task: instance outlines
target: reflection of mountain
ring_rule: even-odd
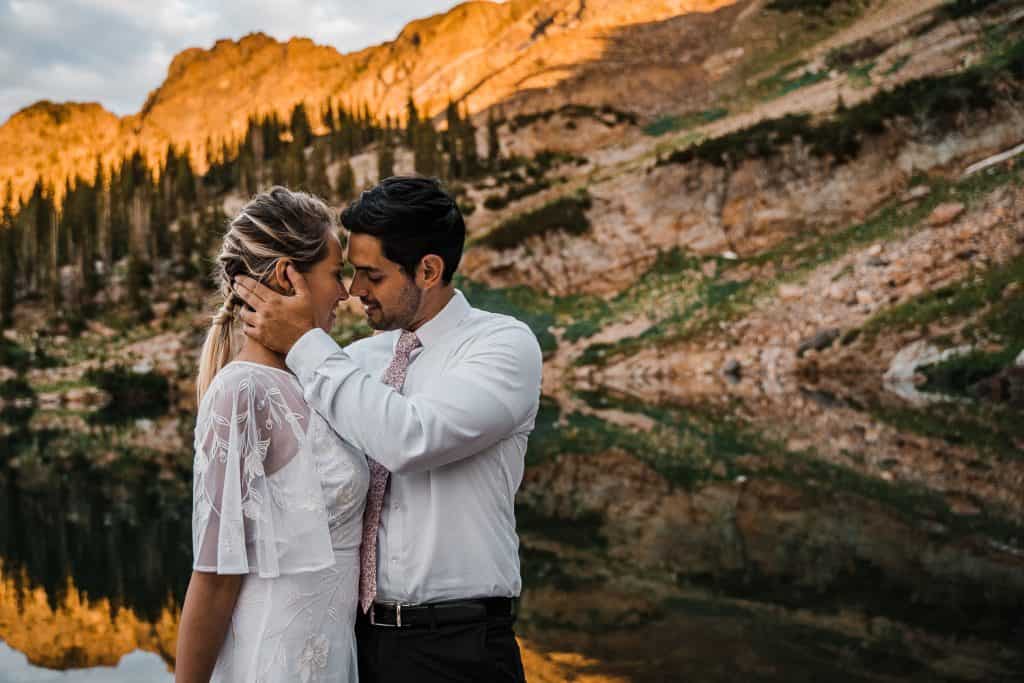
[[[600,396],[588,396],[590,414],[563,415],[546,399],[532,444],[519,509],[525,587],[520,631],[532,680],[659,681],[666,671],[685,671],[700,681],[729,681],[739,671],[763,680],[790,681],[796,672],[826,680],[972,679],[971,671],[997,676],[1024,670],[1024,655],[1016,645],[1024,612],[1024,559],[999,542],[1017,529],[953,519],[927,497],[903,486],[877,487],[868,478],[782,449],[736,419],[665,407],[643,409]],[[177,608],[190,567],[188,469],[169,468],[166,454],[137,446],[149,424],[68,431],[53,428],[75,422],[39,414],[9,433],[0,486],[5,508],[0,534],[3,580],[0,590],[0,637],[39,664],[56,667],[108,665],[135,648],[156,652],[172,665]]]
[[[673,665],[692,672],[701,680],[731,680],[718,669],[724,659],[748,674],[762,675],[785,659],[785,674],[765,680],[791,680],[792,671],[814,672],[824,680],[853,680],[902,672],[915,680],[973,680],[978,670],[995,679],[1024,671],[1024,555],[1002,542],[1020,535],[1020,528],[995,520],[955,518],[926,493],[913,487],[879,486],[866,477],[785,450],[751,431],[734,417],[711,419],[696,412],[659,407],[635,415],[634,424],[647,419],[646,431],[574,414],[553,429],[559,418],[551,408],[541,421],[521,499],[520,518],[532,591],[524,597],[524,634],[536,642],[557,641],[607,662],[623,662],[616,670],[638,681],[659,680],[650,673]],[[598,400],[598,407],[628,415],[627,405]],[[935,659],[935,652],[957,652],[956,657]],[[689,644],[673,650],[666,640]]]
[[[153,618],[142,618],[129,608],[115,608],[109,599],[91,600],[67,578],[59,598],[43,588],[26,589],[27,578],[0,568],[0,639],[27,655],[31,663],[48,668],[61,669],[116,665],[122,656],[138,648],[157,653],[170,665],[173,661],[177,631],[176,613],[169,605]]]
[[[29,585],[43,589],[55,607],[65,599],[69,577],[88,600],[108,599],[114,609],[124,606],[145,617],[154,618],[162,613],[171,595],[182,593],[191,561],[190,514],[181,504],[189,492],[187,473],[163,467],[150,451],[115,446],[124,430],[115,435],[101,431],[82,433],[20,430],[5,438],[5,461],[0,472],[0,498],[5,508],[0,519],[0,555],[9,577],[17,580],[23,573]]]

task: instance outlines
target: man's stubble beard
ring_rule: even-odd
[[[421,304],[423,293],[412,280],[407,280],[399,296],[398,310],[376,322],[368,318],[368,322],[373,329],[380,331],[388,331],[398,329],[407,329],[413,322]],[[387,313],[382,306],[379,310],[382,315]]]

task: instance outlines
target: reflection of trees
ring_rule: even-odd
[[[939,494],[897,482],[877,481],[806,454],[786,451],[732,415],[708,415],[693,409],[622,404],[606,396],[591,399],[596,408],[645,418],[646,430],[612,424],[596,415],[562,415],[550,404],[541,410],[530,446],[530,462],[518,499],[518,520],[523,539],[526,594],[544,595],[547,603],[558,604],[559,596],[607,579],[601,574],[617,566],[632,582],[656,577],[717,596],[713,603],[736,601],[817,615],[840,613],[865,621],[881,616],[927,640],[969,636],[997,643],[1019,643],[1024,605],[1024,558],[1018,549],[1021,527],[1007,520],[953,514]],[[1024,652],[1017,645],[1013,654],[1024,666]],[[607,582],[626,586],[626,579]],[[642,422],[621,420],[624,426]]]
[[[0,497],[4,509],[0,521],[0,554],[8,576],[44,588],[53,607],[63,601],[70,577],[76,587],[91,599],[108,598],[114,608],[128,606],[142,617],[156,619],[171,598],[181,597],[187,582],[191,558],[188,471],[175,471],[145,451],[111,448],[111,433],[103,430],[87,433],[31,431],[21,425],[3,439],[3,460],[0,464]]]

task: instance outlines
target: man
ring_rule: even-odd
[[[383,333],[341,348],[317,326],[299,273],[288,269],[298,294],[284,297],[250,279],[237,279],[237,292],[253,309],[242,314],[245,333],[282,354],[303,387],[305,398],[341,436],[371,457],[371,481],[365,515],[357,635],[361,682],[390,681],[525,681],[514,629],[516,600],[521,588],[513,502],[523,474],[525,449],[538,409],[542,365],[540,348],[530,329],[515,319],[474,309],[452,283],[465,241],[465,224],[454,200],[434,180],[394,176],[365,192],[341,214],[350,235],[347,256],[355,271],[350,293],[361,298],[369,324]]]

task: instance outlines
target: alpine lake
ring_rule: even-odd
[[[641,396],[602,391],[543,398],[517,503],[524,585],[517,628],[530,681],[693,681],[1024,681],[1024,528],[1019,514],[1024,460],[1020,419],[1007,408],[954,400],[913,408],[897,397],[860,395],[796,386],[768,393],[744,380],[713,403],[664,394]],[[141,401],[127,412],[77,411],[36,405],[3,411],[0,436],[0,683],[39,681],[171,681],[173,674],[177,622],[191,567],[191,479],[193,412]]]

